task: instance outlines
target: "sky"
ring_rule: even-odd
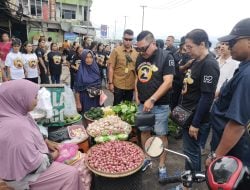
[[[244,18],[250,17],[250,13],[249,9],[250,5],[250,0],[93,0],[93,3],[91,7],[90,19],[94,26],[98,28],[102,24],[108,26],[108,37],[112,39],[121,39],[124,28],[129,28],[133,30],[136,37],[142,29],[142,22],[143,8],[140,6],[146,6],[144,9],[144,16],[143,29],[151,31],[155,36],[157,38],[165,39],[169,35],[173,35],[177,38],[179,38],[195,28],[201,28],[207,31],[208,34],[211,39],[215,39],[229,33],[235,24],[240,20]],[[126,17],[126,25],[125,22],[125,15]]]

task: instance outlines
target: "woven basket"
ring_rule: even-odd
[[[142,162],[137,167],[132,170],[130,170],[126,172],[120,173],[107,173],[99,171],[89,165],[88,161],[88,157],[91,152],[92,146],[88,151],[87,153],[86,166],[94,173],[100,176],[112,178],[118,178],[127,176],[131,175],[135,173],[139,170],[140,170],[143,164],[143,160],[144,161],[142,158]],[[132,144],[138,149],[141,151],[142,156],[144,156],[144,153],[141,148],[137,145],[133,143],[129,142],[126,143]],[[94,145],[93,147],[98,146],[101,144],[96,144],[98,145]]]
[[[84,116],[85,119],[87,124],[93,123],[95,120],[93,120],[87,117],[85,113]]]

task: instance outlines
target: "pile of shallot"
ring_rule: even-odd
[[[110,174],[119,174],[126,173],[132,171],[136,169],[142,165],[144,159],[144,155],[142,150],[136,145],[130,142],[124,141],[113,141],[105,143],[96,145],[91,148],[88,153],[88,157],[87,160],[90,167],[99,172]]]
[[[120,117],[116,116],[107,116],[107,117],[99,119],[88,125],[87,130],[88,134],[93,137],[110,135],[123,134],[129,134],[131,131],[131,126],[127,123],[121,120]]]

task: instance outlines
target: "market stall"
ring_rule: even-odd
[[[69,110],[75,104],[73,97],[67,97],[67,101],[65,101],[65,87],[61,85],[45,85],[44,87],[50,92],[53,111],[53,117],[45,119],[45,116],[33,115],[34,119],[36,117],[37,122],[47,128],[48,136],[51,140],[65,143],[72,142],[76,143],[83,152],[87,153],[86,166],[94,173],[93,184],[93,188],[98,190],[113,189],[132,190],[141,189],[141,176],[139,171],[142,166],[144,159],[144,154],[141,148],[134,143],[130,142],[132,134],[134,130],[134,124],[135,114],[137,110],[137,106],[133,103],[129,102],[125,102],[115,106],[92,108],[84,114],[84,118],[87,122],[88,125],[85,129],[82,125],[82,117],[78,113],[76,114]],[[69,99],[73,99],[72,103],[68,103]],[[89,145],[89,139],[91,139],[93,143]],[[81,142],[77,141],[81,138]]]
[[[48,85],[41,85],[41,89],[40,91],[42,98],[41,102],[39,102],[41,107],[49,107],[47,100],[51,101],[52,110],[51,116],[46,117],[46,113],[40,110],[35,110],[34,112],[30,113],[37,122],[39,127],[45,136],[46,135],[51,140],[56,142],[65,143],[71,143],[78,144],[79,148],[82,152],[87,152],[88,148],[89,150],[88,135],[82,123],[82,116],[77,113],[75,106],[72,106],[72,104],[75,104],[74,99],[73,92],[69,88],[64,85],[46,84]],[[49,97],[45,97],[48,95],[49,93]]]
[[[88,123],[87,132],[94,141],[94,145],[87,151],[87,160],[86,165],[94,174],[93,183],[94,189],[103,190],[115,189],[128,190],[136,190],[142,189],[142,182],[140,169],[141,169],[144,159],[144,154],[142,149],[137,145],[129,141],[132,130],[133,132],[134,119],[137,108],[135,104],[129,102],[125,102],[117,106],[111,107],[93,108],[84,114],[84,116]]]

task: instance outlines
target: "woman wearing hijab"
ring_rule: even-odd
[[[88,90],[94,87],[96,89],[100,89],[101,85],[101,78],[99,69],[97,64],[94,58],[94,53],[90,50],[84,50],[82,55],[82,59],[81,64],[77,73],[74,86],[76,93],[76,102],[78,111],[82,111],[83,113],[87,111],[92,107],[97,107],[101,105],[99,103],[100,95],[92,96],[89,95]]]
[[[56,162],[52,162],[59,156],[58,145],[46,139],[45,141],[35,122],[31,117],[29,113],[37,104],[37,94],[39,89],[39,85],[26,80],[20,79],[18,80],[10,81],[3,83],[0,87],[0,153],[0,179],[4,180],[7,185],[17,190],[29,189],[36,190],[48,190],[52,189],[59,190],[80,190],[84,189],[84,183],[82,183],[81,174],[78,169],[80,162],[74,167],[64,164]]]

